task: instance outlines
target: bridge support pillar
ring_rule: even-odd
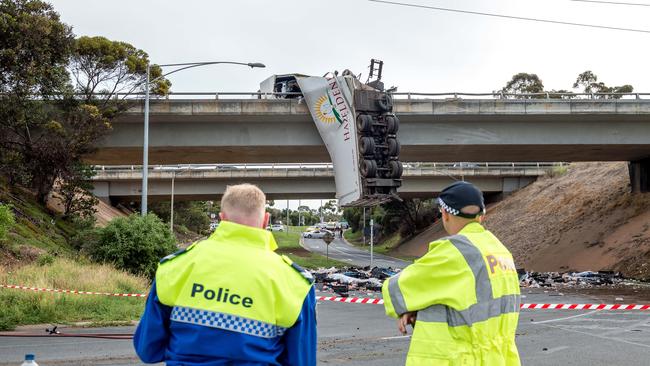
[[[650,192],[650,158],[630,162],[628,167],[629,171],[631,185],[631,189],[632,193],[645,193]]]

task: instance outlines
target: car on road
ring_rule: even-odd
[[[281,224],[272,224],[274,225],[267,226],[267,230],[272,231],[280,231],[280,232],[284,231],[284,226]]]
[[[308,238],[322,238],[326,235],[330,235],[333,237],[334,235],[330,230],[319,229],[314,231],[309,232],[305,232],[303,233],[303,237]]]

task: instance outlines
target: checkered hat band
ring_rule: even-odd
[[[189,308],[177,306],[173,308],[170,318],[173,321],[203,326],[236,332],[263,338],[273,338],[282,336],[286,329],[275,325],[264,322],[229,314]]]
[[[440,206],[441,207],[447,212],[452,215],[457,216],[460,214],[460,211],[449,206],[440,198],[438,198],[438,202]]]

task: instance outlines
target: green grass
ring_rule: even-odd
[[[333,259],[328,259],[324,256],[309,252],[300,245],[301,233],[307,227],[295,227],[293,226],[289,228],[288,232],[273,232],[277,244],[279,248],[277,253],[287,255],[295,262],[302,267],[312,269],[327,267],[342,267],[350,265]]]
[[[2,288],[0,292],[0,330],[12,330],[18,325],[47,323],[48,324],[65,324],[75,322],[90,322],[95,325],[112,324],[116,322],[128,322],[139,318],[143,311],[145,302],[144,298],[128,298],[93,295],[81,295],[38,292]],[[110,266],[87,263],[83,260],[76,260],[57,258],[49,264],[40,265],[32,264],[11,270],[0,266],[0,283],[9,284],[26,285],[32,287],[66,289],[118,293],[147,293],[149,286],[149,280],[119,271]]]
[[[67,239],[74,231],[70,224],[59,218],[53,217],[36,202],[32,194],[23,190],[17,189],[9,189],[5,182],[0,181],[0,202],[8,202],[14,207],[16,223],[13,228],[9,233],[4,245],[8,249],[26,246],[37,248],[52,253],[70,255],[75,253],[68,243]]]

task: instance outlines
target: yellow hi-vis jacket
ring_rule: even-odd
[[[463,365],[508,366],[521,365],[515,342],[515,334],[518,322],[520,303],[520,292],[518,278],[512,255],[495,236],[478,223],[474,222],[467,225],[456,235],[440,239],[430,244],[428,253],[385,282],[382,290],[387,315],[397,317],[407,312],[417,312],[417,317],[406,362],[406,366],[429,365],[450,366]]]
[[[202,324],[206,313],[215,318],[226,317],[230,322],[234,319],[243,326],[230,328],[228,321],[211,326],[257,336],[272,337],[279,336],[296,322],[307,294],[311,290],[310,274],[292,263],[289,258],[276,254],[277,245],[271,232],[226,221],[222,221],[217,230],[207,239],[192,245],[186,250],[166,257],[159,266],[156,275],[157,296],[162,304],[173,307],[172,320]]]

